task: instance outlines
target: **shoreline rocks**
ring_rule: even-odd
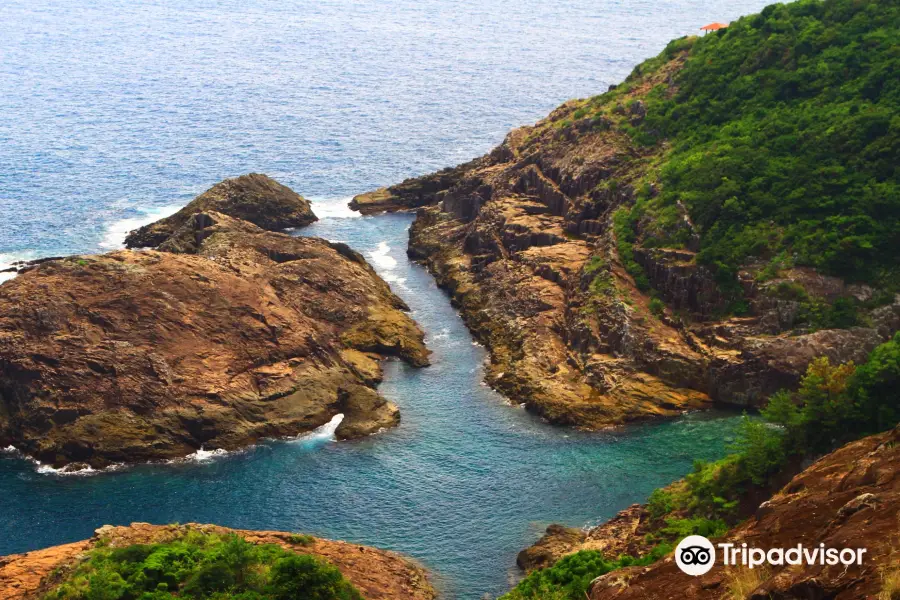
[[[98,546],[124,547],[137,544],[164,543],[182,537],[190,531],[196,531],[206,534],[235,534],[254,544],[275,544],[287,550],[320,558],[332,564],[369,600],[433,600],[437,594],[428,580],[428,571],[411,559],[397,553],[351,543],[304,536],[286,532],[241,530],[203,524],[167,525],[153,525],[146,523],[133,523],[129,526],[105,525],[97,529],[91,539],[8,556],[0,557],[0,600],[37,600],[51,590],[56,579],[62,574],[69,572],[82,561],[90,550]]]
[[[787,566],[763,569],[749,598],[787,598],[802,597],[870,598],[879,594],[883,572],[897,565],[900,511],[900,425],[893,430],[851,442],[822,457],[805,469],[789,469],[771,493],[755,489],[742,502],[742,522],[713,543],[727,542],[765,549],[795,547],[799,543],[806,547],[867,548],[863,566],[825,565]],[[633,504],[602,524],[582,530],[553,523],[536,543],[518,553],[517,565],[526,572],[551,566],[565,556],[584,550],[598,551],[611,560],[621,555],[640,556],[650,552],[656,543],[650,535],[665,524],[652,518],[645,505]],[[742,569],[718,563],[706,576],[689,578],[678,569],[671,554],[648,566],[620,568],[596,579],[590,589],[590,600],[661,598],[702,598],[716,600],[729,597],[728,584]]]
[[[423,333],[406,313],[408,308],[357,252],[343,244],[267,231],[247,221],[210,210],[190,214],[155,250],[114,252],[102,255],[68,257],[39,263],[0,287],[0,447],[13,446],[22,453],[57,468],[74,462],[100,469],[114,463],[144,462],[182,457],[200,448],[234,450],[265,438],[294,436],[320,427],[340,413],[345,416],[336,431],[337,438],[361,437],[399,423],[399,409],[377,393],[382,358],[395,357],[419,367],[429,364]]]
[[[805,547],[867,549],[862,564],[770,566],[760,570],[747,598],[875,598],[882,590],[884,574],[898,566],[900,534],[897,529],[900,514],[900,426],[893,430],[850,443],[821,458],[797,475],[769,500],[761,503],[753,515],[716,542],[725,542],[763,549]],[[739,567],[724,566],[718,561],[710,572],[700,577],[685,577],[670,555],[647,567],[631,567],[614,571],[595,580],[590,591],[590,600],[661,598],[692,598],[716,600],[731,597],[727,587],[742,572]]]

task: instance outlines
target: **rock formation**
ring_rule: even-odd
[[[133,231],[127,235],[125,242],[127,248],[147,248],[159,246],[176,230],[187,222],[195,213],[213,211],[251,222],[266,230],[275,231],[304,226],[317,220],[310,207],[310,203],[291,189],[264,175],[254,173],[222,181],[196,198],[175,214]]]
[[[796,476],[771,499],[761,504],[752,517],[726,535],[722,542],[765,549],[796,547],[798,543],[812,550],[824,544],[826,548],[866,549],[862,565],[807,565],[775,567],[769,566],[749,574],[746,568],[724,566],[719,559],[710,572],[700,577],[689,577],[680,571],[670,556],[648,567],[631,567],[614,571],[595,580],[590,593],[591,600],[661,599],[680,598],[717,599],[736,597],[728,591],[737,577],[753,575],[748,598],[755,600],[774,598],[833,598],[838,599],[888,597],[882,595],[886,578],[900,576],[900,446],[899,427],[892,431],[853,442],[822,458]],[[640,528],[636,524],[634,535],[608,524],[586,534],[586,544],[569,546],[571,551],[587,548],[601,549],[605,541],[610,553],[642,545]],[[640,521],[640,507],[634,507],[616,518],[621,522]]]
[[[798,313],[805,304],[785,293],[797,288],[823,305],[848,297],[870,300],[875,291],[801,268],[784,269],[766,282],[757,276],[764,265],[750,264],[737,277],[749,305],[741,316],[731,313],[713,274],[696,261],[693,227],[686,213],[679,218],[688,240],[684,248],[644,247],[615,224],[616,209],[634,204],[638,184],[654,193],[654,187],[645,183],[666,145],[637,145],[626,132],[643,115],[643,98],[652,90],[672,96],[677,90],[677,73],[686,60],[686,50],[672,52],[655,69],[636,69],[605,114],[584,117],[589,100],[568,101],[540,123],[512,131],[495,151],[466,164],[356,197],[350,206],[368,214],[386,210],[418,209],[410,234],[409,256],[424,263],[451,295],[470,329],[492,354],[486,377],[491,386],[552,422],[594,428],[642,418],[674,415],[715,402],[758,407],[773,391],[796,384],[812,358],[826,354],[834,361],[859,360],[900,327],[900,301],[870,311],[855,328],[822,331],[799,322]]]
[[[399,410],[374,390],[381,377],[380,359],[392,355],[419,367],[429,364],[421,330],[404,312],[407,308],[358,253],[343,244],[270,232],[222,213],[207,211],[188,216],[156,250],[115,252],[96,256],[77,256],[40,263],[0,288],[0,447],[13,446],[25,454],[57,467],[73,463],[100,467],[115,463],[182,457],[201,448],[235,449],[266,437],[293,436],[321,426],[340,413],[345,416],[335,434],[343,438],[366,435],[399,423]]]
[[[100,544],[113,547],[124,547],[137,544],[165,543],[182,537],[189,531],[198,531],[207,534],[236,534],[254,544],[274,544],[295,552],[314,556],[333,564],[358,589],[367,600],[431,600],[437,595],[428,581],[426,571],[414,562],[396,553],[350,543],[303,536],[303,544],[298,543],[296,534],[282,532],[237,530],[211,525],[190,524],[161,526],[144,523],[134,523],[127,527],[102,526],[91,539],[15,555],[0,557],[0,600],[37,600],[49,591],[60,576],[72,570],[90,550]]]

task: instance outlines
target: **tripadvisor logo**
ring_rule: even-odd
[[[707,573],[713,566],[715,562],[715,549],[712,543],[705,537],[697,535],[693,535],[685,538],[677,545],[675,552],[675,558],[677,566],[688,575],[697,576]]]
[[[827,548],[822,543],[817,547],[808,548],[800,544],[790,548],[774,548],[767,551],[759,548],[750,547],[745,543],[738,545],[731,543],[718,543],[718,547],[721,552],[723,566],[746,566],[752,569],[766,564],[776,566],[805,564],[810,565],[861,565],[867,549],[845,549]],[[675,549],[675,560],[678,567],[686,574],[696,576],[707,574],[716,562],[716,548],[706,537],[695,535],[684,538]]]

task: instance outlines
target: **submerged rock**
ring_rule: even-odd
[[[97,468],[114,463],[167,459],[187,455],[199,449],[235,449],[267,437],[296,435],[323,425],[340,413],[345,415],[335,435],[355,438],[398,423],[399,410],[374,390],[381,377],[379,359],[393,355],[418,367],[429,364],[422,332],[404,311],[408,309],[359,254],[340,244],[271,232],[218,212],[201,212],[188,217],[157,251],[122,251],[96,256],[78,256],[41,263],[0,288],[0,448],[11,445],[27,455],[57,467],[77,461]]]
[[[289,188],[265,175],[252,173],[220,182],[196,198],[175,214],[130,232],[125,239],[126,248],[157,247],[196,214],[205,211],[214,211],[247,221],[267,230],[274,231],[305,226],[317,220],[307,200]]]
[[[190,532],[222,535],[235,534],[254,544],[274,544],[290,551],[313,556],[324,560],[338,568],[346,579],[369,600],[432,600],[437,594],[429,582],[426,570],[410,559],[396,553],[341,541],[336,541],[284,532],[242,530],[202,524],[170,525],[153,525],[146,523],[134,523],[127,527],[106,525],[98,529],[91,539],[0,558],[0,600],[38,600],[59,584],[59,580],[81,563],[92,549],[102,546],[115,548],[169,542],[183,537]]]

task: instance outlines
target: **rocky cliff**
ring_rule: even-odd
[[[773,268],[768,261],[748,260],[731,280],[696,259],[702,233],[683,204],[675,204],[659,215],[631,219],[637,202],[661,193],[659,171],[672,147],[665,139],[647,144],[634,132],[644,124],[650,99],[677,97],[691,45],[684,41],[636,70],[624,84],[597,98],[569,101],[537,124],[515,130],[491,153],[458,167],[356,197],[350,206],[369,214],[384,210],[418,209],[410,234],[409,255],[424,263],[451,295],[471,330],[491,351],[487,380],[496,389],[552,422],[594,428],[642,418],[673,415],[714,402],[757,407],[775,390],[794,385],[814,357],[826,355],[834,362],[864,359],[868,352],[900,327],[900,302],[874,300],[877,290],[803,267]],[[814,323],[814,315],[843,303],[862,307],[849,324]],[[659,237],[660,222],[675,234]],[[660,239],[678,240],[667,247]]]
[[[407,308],[358,253],[343,244],[270,232],[246,221],[209,211],[193,213],[155,250],[72,257],[39,263],[0,288],[0,447],[11,446],[40,461],[57,467],[74,463],[100,467],[113,463],[175,458],[206,448],[234,449],[267,437],[294,436],[327,423],[338,414],[345,415],[336,433],[343,438],[366,435],[399,423],[398,408],[377,394],[381,359],[392,355],[419,367],[429,364],[422,332],[404,312]]]
[[[211,525],[190,524],[161,526],[142,523],[135,523],[127,527],[106,526],[99,528],[91,539],[16,555],[0,557],[0,600],[36,600],[43,597],[61,577],[73,570],[93,548],[100,546],[118,548],[139,544],[165,543],[182,537],[192,531],[208,534],[235,534],[254,544],[275,544],[287,550],[320,558],[337,567],[367,600],[430,600],[437,596],[428,581],[426,571],[409,559],[395,553],[345,542],[314,538],[283,532],[237,530]]]
[[[796,476],[772,498],[760,504],[754,515],[717,542],[730,543],[765,549],[797,547],[818,548],[822,543],[828,548],[867,549],[861,565],[807,565],[757,568],[753,572],[746,568],[721,565],[720,559],[710,572],[700,577],[690,577],[682,573],[670,556],[648,567],[632,567],[612,572],[597,579],[591,587],[590,600],[624,599],[725,598],[775,599],[802,598],[832,598],[836,599],[895,598],[900,587],[900,432],[900,426],[892,431],[853,442],[822,458]],[[640,534],[641,509],[633,507],[606,525],[586,534],[587,546],[613,551],[641,545]],[[624,529],[614,525],[628,523]]]

